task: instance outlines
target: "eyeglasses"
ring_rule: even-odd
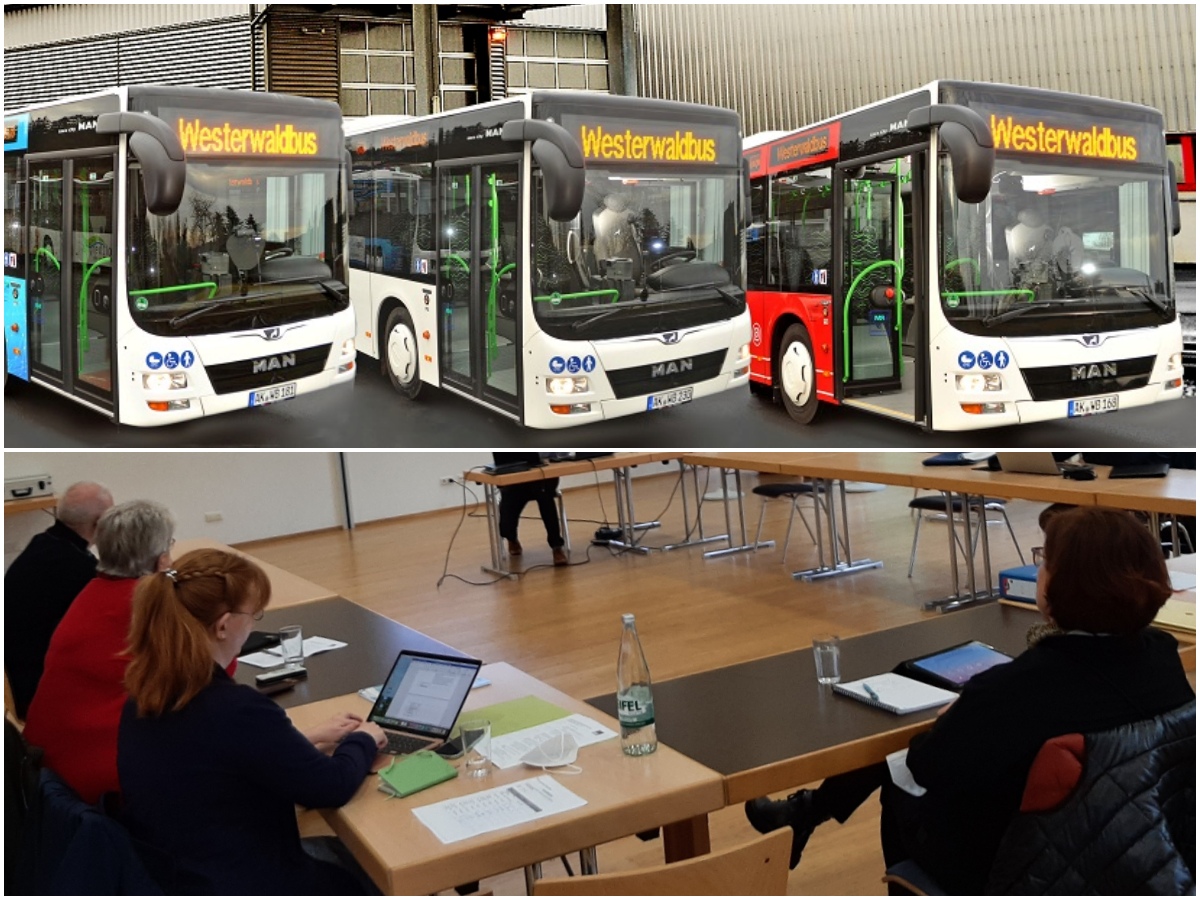
[[[246,615],[251,617],[253,621],[257,622],[263,619],[265,614],[265,610],[260,610],[254,613],[237,610],[229,610],[230,614],[242,615]]]
[[[1039,566],[1043,565],[1045,558],[1044,548],[1040,546],[1031,548],[1031,555],[1034,566]]]

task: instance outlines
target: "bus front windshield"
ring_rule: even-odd
[[[1153,326],[1173,320],[1174,308],[1169,286],[1164,184],[1161,171],[1080,165],[1069,168],[998,158],[990,195],[980,204],[968,204],[955,199],[949,163],[943,160],[940,271],[942,308],[948,320],[957,328],[974,335],[1021,336],[1099,332]]]
[[[737,212],[739,182],[736,174],[678,173],[637,176],[590,167],[581,212],[571,223],[557,223],[545,216],[540,173],[536,173],[533,220],[533,300],[537,322],[549,335],[565,339],[604,339],[678,330],[729,319],[745,311]]]
[[[129,304],[135,322],[146,332],[162,336],[181,336],[273,327],[332,314],[347,308],[349,301],[340,267],[337,216],[338,171],[332,164],[327,168],[288,165],[189,162],[185,192],[177,212],[163,217],[147,214],[137,171],[132,172],[127,263]]]

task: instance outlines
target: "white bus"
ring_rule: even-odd
[[[534,428],[559,428],[673,406],[748,383],[750,323],[743,292],[741,229],[743,202],[739,119],[732,111],[682,103],[569,92],[538,92],[428,117],[366,120],[346,125],[355,188],[349,238],[350,292],[357,319],[359,351],[377,359],[399,393],[415,399],[425,385],[438,386]]]
[[[1171,235],[1180,227],[1159,112],[1143,106],[1055,92],[992,84],[942,81],[787,134],[747,139],[745,152],[751,168],[751,223],[747,236],[747,293],[754,322],[751,389],[779,401],[797,422],[809,423],[823,404],[848,406],[936,431],[959,431],[1103,413],[1180,398],[1183,392],[1182,341],[1171,276]]]
[[[120,88],[5,113],[4,262],[6,375],[37,383],[126,425],[160,425],[245,407],[261,406],[354,379],[353,315],[342,270],[346,187],[340,109],[330,102],[252,92],[144,86]]]

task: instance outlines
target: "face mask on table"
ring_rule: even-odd
[[[567,774],[577,774],[582,771],[581,767],[573,765],[578,756],[578,746],[573,736],[565,731],[546,739],[540,744],[529,751],[522,757],[522,761],[528,765],[545,769],[563,767],[569,767],[575,771]]]

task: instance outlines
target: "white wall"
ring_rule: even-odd
[[[108,452],[7,452],[4,456],[4,478],[50,474],[57,493],[79,480],[99,481],[109,487],[118,503],[133,499],[153,499],[168,505],[177,519],[177,538],[204,536],[230,544],[346,525],[340,458],[344,456],[351,513],[356,524],[460,505],[464,493],[460,486],[439,484],[443,476],[459,477],[466,469],[491,464],[491,452],[281,452]],[[51,524],[48,514],[37,512],[5,518],[5,567],[32,535]],[[563,479],[563,488],[594,484],[597,476],[590,474]],[[667,470],[656,464],[634,469],[635,475],[656,474]],[[598,475],[602,484],[611,483],[610,472]],[[209,513],[220,513],[220,521],[205,522]],[[474,487],[475,495],[482,499],[483,489]]]

